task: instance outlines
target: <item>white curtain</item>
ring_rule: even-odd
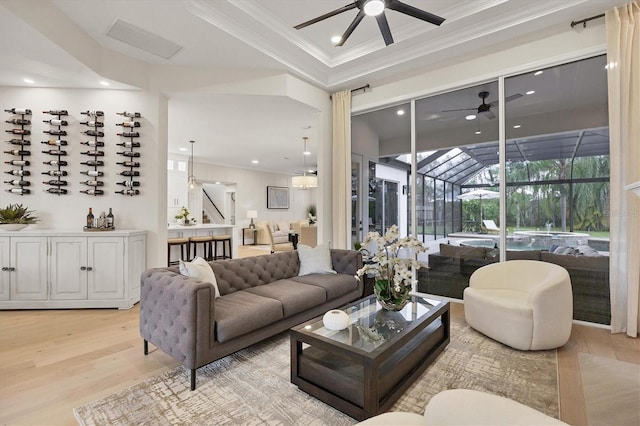
[[[350,187],[351,165],[351,94],[350,90],[346,90],[332,94],[333,127],[332,172],[333,185],[332,190],[332,204],[333,208],[332,215],[333,222],[332,237],[332,248],[349,249],[351,217],[351,191]]]
[[[640,287],[640,198],[624,187],[640,181],[640,2],[635,1],[606,12],[609,112],[610,148],[610,235],[611,239],[610,256],[610,281],[612,316],[611,327],[613,333],[625,332],[632,337],[637,337],[639,325]]]

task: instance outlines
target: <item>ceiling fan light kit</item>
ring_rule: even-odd
[[[356,0],[351,4],[347,5],[305,22],[297,25],[294,28],[298,30],[344,12],[358,8],[357,14],[335,46],[342,46],[348,38],[365,16],[375,16],[378,25],[386,45],[388,46],[394,42],[385,13],[385,9],[393,10],[402,13],[438,26],[443,23],[446,19],[396,0]]]

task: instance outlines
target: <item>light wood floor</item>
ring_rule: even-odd
[[[98,310],[1,311],[0,316],[0,424],[17,425],[76,425],[72,408],[103,397],[175,367],[179,364],[167,355],[151,346],[151,354],[144,356],[138,330],[139,305],[129,310]],[[633,363],[640,364],[640,340],[612,334],[607,330],[579,325],[575,325],[569,343],[558,351],[561,413],[562,420],[573,425],[587,425],[578,354],[582,352]],[[452,320],[464,322],[463,305],[452,303]]]

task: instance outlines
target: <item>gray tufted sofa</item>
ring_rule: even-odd
[[[338,274],[317,274],[298,276],[299,260],[297,251],[281,252],[269,255],[209,262],[214,272],[221,297],[216,299],[211,284],[180,275],[178,266],[145,270],[141,277],[140,332],[144,340],[144,354],[148,353],[149,341],[191,370],[191,390],[195,389],[196,369],[257,342],[361,297],[363,293],[362,284],[353,277],[358,269],[362,267],[362,256],[358,251],[331,249],[332,267]]]

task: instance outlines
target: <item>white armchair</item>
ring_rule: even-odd
[[[563,346],[569,339],[572,325],[573,309],[571,281],[567,270],[560,266],[550,263],[532,260],[514,260],[492,264],[479,268],[471,275],[468,288],[464,290],[464,306],[466,321],[471,327],[493,339],[519,350],[545,350]]]

